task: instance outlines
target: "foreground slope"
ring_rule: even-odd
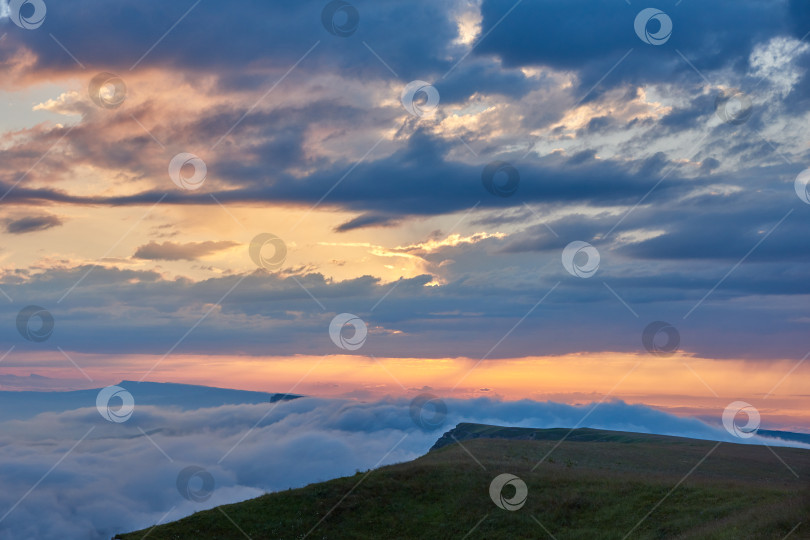
[[[415,460],[214,509],[197,513],[179,521],[120,536],[124,540],[143,538],[146,533],[150,539],[290,539],[465,538],[507,539],[536,538],[578,539],[583,538],[691,538],[728,539],[751,538],[810,538],[810,500],[807,481],[810,476],[810,451],[792,448],[769,448],[662,436],[585,429],[569,430],[531,430],[462,424],[441,438],[428,454]],[[493,503],[489,493],[490,482],[501,473],[513,473],[525,482],[529,491],[525,506],[515,511],[502,510]],[[507,486],[502,494],[510,498],[513,492]]]

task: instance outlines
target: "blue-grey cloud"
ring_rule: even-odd
[[[167,260],[171,261],[180,260],[195,260],[233,247],[240,244],[230,241],[213,241],[182,243],[178,243],[166,241],[161,243],[153,242],[138,247],[133,257],[138,259],[157,260]]]
[[[345,222],[334,228],[335,232],[346,232],[360,228],[373,227],[391,227],[399,223],[396,219],[389,215],[381,214],[364,214]]]
[[[641,263],[603,249],[601,267],[595,278],[585,280],[568,275],[561,264],[560,251],[501,253],[504,241],[490,239],[474,249],[457,246],[429,256],[433,261],[453,260],[443,285],[426,287],[433,277],[426,275],[400,281],[394,289],[371,276],[334,282],[319,274],[275,275],[261,272],[212,278],[197,282],[187,279],[166,279],[157,272],[81,267],[28,274],[20,283],[3,286],[10,297],[48,308],[56,321],[54,331],[47,343],[26,342],[13,324],[0,326],[0,340],[16,346],[3,363],[8,367],[31,369],[31,360],[22,354],[60,347],[68,351],[107,354],[86,368],[112,367],[121,352],[163,355],[171,349],[178,353],[231,354],[236,347],[242,354],[261,355],[334,354],[337,350],[328,335],[329,322],[337,313],[356,313],[374,330],[358,354],[382,357],[482,357],[497,343],[492,359],[608,350],[643,353],[640,336],[646,321],[675,320],[682,334],[682,350],[704,357],[766,359],[801,358],[805,352],[806,316],[801,299],[808,289],[802,266],[786,269],[778,264],[745,263],[720,282],[735,263],[650,261]],[[12,322],[23,304],[0,304],[1,317]],[[763,294],[778,297],[794,294],[797,300],[772,306],[762,302]],[[637,319],[602,283],[608,283],[641,316]],[[89,274],[61,304],[54,302],[92,269]],[[203,317],[212,304],[224,298],[219,309]],[[521,268],[528,264],[536,270],[529,276]],[[325,311],[308,295],[318,298]],[[531,308],[548,294],[541,306]]]
[[[6,223],[6,231],[11,234],[22,234],[46,230],[63,224],[62,220],[57,216],[53,215],[40,215],[36,216],[31,216],[8,220]]]
[[[658,82],[699,81],[699,77],[676,51],[680,51],[699,69],[707,72],[727,68],[740,72],[746,70],[749,55],[756,44],[777,35],[801,38],[809,21],[807,11],[795,2],[782,1],[771,4],[754,1],[739,2],[728,0],[707,4],[688,4],[670,0],[655,5],[672,19],[673,31],[669,40],[661,46],[652,46],[644,43],[636,35],[633,28],[634,20],[641,7],[583,0],[561,3],[548,0],[519,4],[509,16],[503,17],[514,4],[508,0],[485,0],[482,4],[482,31],[489,34],[474,51],[478,55],[495,55],[507,66],[546,66],[578,72],[582,95],[605,76],[595,94],[619,85]],[[616,64],[632,49],[631,53],[620,64]]]
[[[516,3],[488,0],[481,3],[482,26],[474,47],[459,43],[455,17],[463,5],[381,3],[359,6],[361,24],[350,38],[333,37],[320,23],[320,1],[281,5],[240,2],[221,7],[200,2],[138,65],[145,70],[164,70],[221,99],[188,115],[174,114],[157,94],[116,111],[77,108],[82,119],[74,126],[44,124],[10,137],[0,152],[0,189],[5,203],[20,205],[154,205],[250,204],[310,207],[326,195],[320,207],[353,212],[355,216],[336,227],[341,232],[470,210],[470,224],[509,231],[508,237],[420,254],[444,284],[426,288],[430,275],[403,281],[372,315],[378,325],[402,331],[367,345],[375,354],[482,355],[559,280],[559,287],[497,351],[503,357],[538,352],[532,332],[540,333],[545,354],[584,350],[639,350],[637,321],[616,319],[616,312],[631,316],[601,283],[611,283],[644,318],[682,317],[710,290],[709,298],[684,326],[684,344],[697,355],[791,357],[802,347],[801,301],[807,296],[808,207],[795,197],[792,181],[810,159],[800,127],[808,57],[805,51],[788,60],[798,75],[780,95],[776,78],[757,76],[751,52],[804,35],[808,12],[801,2],[719,2],[708,5],[662,3],[675,25],[672,39],[658,48],[641,42],[631,26],[639,6],[544,1]],[[97,267],[58,310],[54,339],[69,350],[166,352],[241,276],[168,280],[157,272]],[[325,353],[331,346],[323,329],[330,314],[347,311],[366,313],[388,289],[371,276],[336,283],[320,274],[298,271],[296,277],[328,308],[324,314],[288,275],[250,275],[182,346],[187,351],[223,351],[235,341],[257,355],[271,343],[279,353]],[[15,75],[65,80],[102,69],[125,73],[191,5],[84,0],[73,6],[53,5],[42,32],[24,32],[9,24],[5,59],[10,63],[23,46],[35,54]],[[124,138],[99,136],[131,122],[128,112],[141,119],[158,140],[208,149],[241,118],[238,128],[206,159],[211,178],[200,192],[167,191],[166,155],[140,127]],[[51,306],[92,266],[8,271],[0,285],[14,298]],[[440,108],[435,120],[404,117],[397,95],[402,84],[416,78],[434,82],[452,113]],[[573,240],[589,241],[602,253],[599,281],[571,281],[560,264],[560,250]],[[66,188],[83,167],[136,177],[142,190],[114,196]],[[721,124],[714,110],[716,95],[735,84],[750,92],[756,106],[744,125]],[[481,183],[484,166],[494,160],[510,162],[521,175],[518,190],[509,198],[492,196]],[[196,257],[221,244],[193,245],[176,238],[169,243],[143,245],[138,254],[152,260]],[[322,43],[282,82],[286,86],[260,107],[249,109],[318,39]],[[310,138],[325,129],[348,148],[321,154]],[[497,120],[466,125],[455,115],[483,108]],[[596,108],[581,122],[566,117],[583,97]],[[793,296],[793,302],[774,305],[762,323],[761,297]],[[315,92],[311,100],[273,101],[282,90]],[[80,70],[50,34],[92,69]],[[759,326],[775,338],[760,344],[749,330]],[[395,133],[361,161],[379,133]],[[21,340],[11,325],[0,329],[3,338]],[[571,327],[581,328],[582,339],[561,339]],[[791,208],[795,211],[765,240],[764,236]],[[24,306],[5,306],[7,321]],[[367,95],[355,95],[357,86],[372,88]],[[734,299],[735,310],[721,303]],[[609,71],[632,48],[625,61]]]

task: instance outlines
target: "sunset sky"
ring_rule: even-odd
[[[170,382],[359,399],[414,395],[427,389],[446,398],[488,397],[582,404],[613,398],[716,421],[728,403],[741,398],[759,408],[763,426],[810,432],[810,280],[810,205],[796,178],[810,166],[810,43],[810,7],[802,1],[657,2],[673,24],[664,44],[633,31],[638,2],[476,0],[445,2],[152,2],[48,1],[45,23],[26,30],[0,9],[0,316],[0,390],[96,388],[123,380]],[[355,314],[368,328],[367,340],[356,350],[341,348],[329,337],[330,322],[341,313]],[[15,321],[26,306],[40,306],[53,316],[53,332],[43,341],[25,340]],[[652,322],[666,321],[680,338],[673,354],[649,353],[641,335]],[[287,257],[269,245],[259,252],[256,238],[277,238]],[[566,247],[574,241],[592,246],[566,261]],[[668,345],[665,331],[650,337],[659,349]]]

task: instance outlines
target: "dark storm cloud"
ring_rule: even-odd
[[[658,82],[699,81],[692,69],[677,53],[676,48],[703,72],[726,67],[741,73],[747,66],[748,56],[756,44],[776,35],[800,37],[810,28],[810,12],[799,2],[764,2],[756,0],[737,1],[727,0],[709,3],[679,2],[668,0],[657,3],[655,7],[665,12],[672,19],[673,29],[671,37],[664,45],[656,47],[645,44],[633,32],[633,21],[642,6],[620,3],[577,0],[562,3],[549,0],[522,3],[499,24],[500,19],[515,4],[510,0],[484,0],[481,11],[483,15],[482,30],[491,32],[475,51],[475,55],[496,55],[507,67],[524,66],[549,66],[557,69],[578,71],[583,93],[597,82],[632,48],[632,53],[604,79],[597,92],[620,85]]]
[[[254,203],[263,201],[288,202],[309,206],[330,191],[323,203],[381,215],[434,215],[469,209],[478,202],[482,208],[495,208],[527,202],[564,203],[581,202],[594,205],[633,204],[652,187],[665,170],[678,164],[668,162],[663,154],[636,160],[615,160],[597,159],[591,150],[568,156],[553,154],[534,160],[514,163],[521,176],[519,192],[508,200],[490,195],[482,185],[483,166],[449,160],[446,156],[452,145],[448,141],[418,130],[408,137],[406,145],[386,157],[357,164],[347,161],[325,163],[302,179],[278,168],[271,155],[263,165],[259,165],[267,148],[261,145],[242,151],[251,158],[210,163],[209,174],[232,181],[240,187],[214,193],[220,202]],[[8,199],[24,202],[58,202],[80,204],[134,205],[152,204],[167,192],[163,190],[116,197],[74,195],[48,188],[31,189],[19,186],[12,190]],[[189,194],[173,190],[163,200],[163,204],[218,204],[206,193]],[[146,159],[134,152],[102,157],[112,169],[120,158],[119,166],[145,167]],[[672,181],[660,187],[654,196],[662,197],[672,190],[682,189],[677,172],[671,174]],[[165,161],[155,161],[153,174],[159,178],[164,176]],[[72,154],[65,157],[74,165],[78,157]],[[332,189],[345,174],[345,179]]]
[[[237,66],[287,68],[319,39],[323,48],[310,60],[320,68],[351,69],[366,77],[388,77],[392,74],[362,44],[367,43],[403,80],[441,78],[449,100],[479,88],[515,96],[529,89],[519,71],[499,70],[488,64],[462,63],[445,80],[444,76],[466,52],[465,47],[452,43],[458,36],[453,5],[422,2],[404,4],[399,2],[355,3],[361,19],[356,32],[347,39],[330,35],[321,24],[321,12],[326,3],[320,0],[286,3],[245,0],[216,4],[187,2],[147,3],[130,1],[111,3],[98,0],[80,0],[76,2],[50,4],[42,32],[21,32],[7,21],[10,42],[31,48],[38,55],[34,70],[74,70],[77,64],[49,38],[52,33],[85,65],[121,70],[128,69],[144,55],[142,67],[172,67],[184,70],[231,72]],[[481,5],[483,38],[474,51],[474,56],[497,56],[506,67],[538,65],[581,72],[583,86],[593,84],[631,47],[635,52],[603,83],[608,87],[627,81],[672,81],[674,75],[692,71],[674,52],[677,47],[703,71],[724,67],[743,68],[754,45],[777,34],[802,38],[810,22],[808,10],[800,0],[771,2],[726,0],[705,4],[664,1],[656,5],[672,18],[675,31],[664,47],[645,46],[633,33],[633,22],[639,6],[582,0],[560,3],[547,0],[522,3],[504,17],[515,4],[512,0],[485,0]],[[226,79],[233,89],[263,87],[265,81],[241,70]]]
[[[156,3],[128,1],[111,3],[100,0],[80,0],[70,4],[50,3],[42,32],[21,33],[7,21],[10,42],[31,48],[38,55],[34,71],[63,71],[76,69],[74,61],[56,45],[48,34],[53,34],[85,65],[124,72],[144,57],[139,66],[225,73],[240,71],[243,66],[258,68],[288,68],[320,39],[320,51],[309,60],[321,68],[359,70],[370,76],[390,77],[388,70],[361,43],[366,42],[403,77],[410,79],[426,73],[442,71],[451,65],[445,54],[457,33],[455,25],[442,5],[424,1],[418,5],[393,2],[357,4],[361,24],[350,40],[327,33],[321,21],[321,12],[327,2],[316,0],[293,2],[268,2],[252,0],[194,5],[192,1]],[[241,76],[231,84],[249,88],[265,84],[260,79]]]

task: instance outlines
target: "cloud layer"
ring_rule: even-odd
[[[57,312],[60,347],[79,352],[165,352],[218,298],[223,300],[201,327],[208,333],[183,342],[187,352],[208,352],[220,343],[259,355],[271,344],[286,354],[328,352],[324,323],[335,313],[354,311],[387,337],[374,354],[446,356],[449,350],[479,358],[550,289],[554,291],[497,354],[522,357],[533,351],[529,329],[541,336],[545,354],[588,351],[639,351],[638,330],[651,320],[677,321],[687,352],[710,357],[801,358],[807,317],[801,301],[807,294],[809,206],[796,196],[794,180],[810,159],[806,145],[809,47],[801,41],[810,16],[800,2],[717,2],[701,7],[672,2],[660,6],[674,24],[671,38],[659,47],[645,43],[633,31],[636,7],[538,1],[519,5],[499,0],[401,6],[388,2],[357,7],[360,21],[355,32],[341,38],[321,22],[324,3],[309,1],[286,6],[240,2],[226,6],[169,5],[83,0],[75,6],[50,5],[43,28],[26,32],[5,19],[3,90],[9,94],[54,85],[26,117],[24,129],[7,129],[2,136],[0,186],[11,243],[4,250],[0,286],[16,303],[0,308],[7,319],[34,302]],[[286,241],[290,257],[275,275],[256,274],[245,254],[252,236],[270,231]],[[591,243],[602,256],[596,280],[572,279],[559,263],[563,248],[575,240]],[[441,101],[432,115],[414,116],[401,104],[402,90],[414,78],[434,85]],[[181,189],[188,170],[167,171],[173,156],[191,152],[206,165],[207,177],[194,191]],[[751,107],[745,122],[724,122],[723,98],[737,96]],[[93,77],[101,71],[124,100],[110,107]],[[506,171],[514,171],[514,192],[497,191]],[[375,311],[370,310],[395,281],[399,285]],[[83,242],[108,228],[111,241]],[[5,326],[0,335],[15,340],[13,327]],[[575,326],[579,339],[562,337]],[[762,341],[752,327],[771,337]]]
[[[377,466],[414,459],[428,450],[442,433],[460,421],[533,427],[575,427],[594,404],[575,407],[551,402],[472,400],[447,400],[448,413],[443,425],[435,431],[425,431],[415,424],[405,398],[366,403],[308,398],[273,404],[228,405],[214,408],[186,410],[172,407],[137,406],[134,413],[125,423],[106,422],[93,406],[59,413],[45,413],[25,421],[4,421],[0,443],[4,449],[0,472],[4,488],[0,501],[0,510],[4,515],[0,536],[5,540],[77,538],[106,540],[115,533],[146,527],[160,521],[173,520],[202,509],[254,497],[268,491],[276,491],[351,474]],[[596,408],[581,425],[588,427],[734,441],[722,428],[711,427],[696,420],[679,418],[642,406],[609,401]],[[189,466],[200,466],[213,476],[215,488],[208,499],[198,503],[181,497],[176,485],[179,472]],[[45,475],[43,481],[26,496],[22,496]],[[44,475],[58,461],[52,473]]]

